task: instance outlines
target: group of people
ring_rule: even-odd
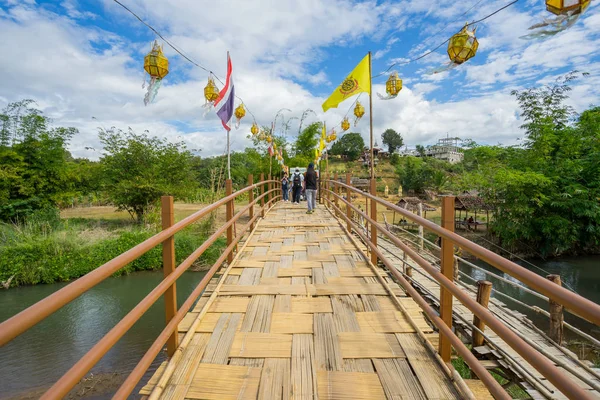
[[[301,174],[297,167],[291,177],[288,177],[287,173],[285,173],[281,181],[282,185],[282,191],[283,201],[289,202],[289,192],[292,191],[292,203],[299,204],[302,191],[304,191],[306,197],[308,209],[307,214],[313,214],[316,205],[317,175],[313,163],[309,163],[306,173]]]

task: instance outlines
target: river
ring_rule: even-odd
[[[65,372],[152,289],[162,278],[162,272],[140,272],[125,276],[108,279],[83,295],[4,347],[0,351],[0,398],[8,397],[34,388],[46,387],[55,381]],[[133,368],[164,326],[164,305],[160,300],[144,316],[93,369],[93,373],[114,372],[127,372]],[[600,255],[547,261],[534,260],[536,265],[551,273],[560,274],[564,283],[583,296],[600,304]],[[66,285],[62,284],[29,286],[0,291],[0,322]],[[502,281],[486,278],[494,283],[494,287],[526,303],[547,309],[546,303]],[[177,293],[180,305],[205,274],[190,271],[178,280]],[[597,328],[565,312],[565,320],[600,339],[600,332]],[[503,298],[498,297],[511,307],[528,315],[543,329],[547,326],[549,320]],[[476,279],[486,279],[484,272],[462,265],[462,270]],[[527,268],[545,276],[541,271],[525,264]],[[485,267],[496,272],[502,273],[490,267]]]
[[[109,278],[70,303],[33,328],[0,349],[0,398],[10,397],[37,388],[48,387],[59,378],[162,280],[162,272],[138,272],[125,276]],[[92,371],[96,374],[131,371],[165,326],[164,303],[161,298],[100,361]],[[56,284],[29,286],[0,290],[0,322],[5,320],[66,285],[66,282]],[[204,272],[186,272],[177,282],[178,304],[182,304],[203,277]]]

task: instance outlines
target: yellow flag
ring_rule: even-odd
[[[323,103],[322,107],[324,112],[331,108],[337,108],[338,104],[350,97],[363,92],[367,92],[370,96],[370,65],[369,54],[362,59],[362,60],[354,69],[334,91],[327,100]]]

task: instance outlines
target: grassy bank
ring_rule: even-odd
[[[89,272],[113,258],[149,238],[160,230],[157,218],[151,218],[149,222],[143,225],[137,225],[129,218],[112,217],[87,211],[87,215],[93,218],[61,218],[56,211],[49,210],[36,214],[20,225],[0,224],[0,281],[5,282],[12,277],[11,286],[30,285],[73,280]],[[206,222],[199,222],[175,235],[177,263],[181,262],[203,243],[210,234],[211,228]],[[133,262],[116,272],[116,276],[140,270],[156,270],[162,268],[161,247],[157,246]],[[199,258],[194,267],[199,268],[205,265],[211,265],[219,256],[225,245],[224,239],[220,239]],[[86,209],[71,210],[71,213],[86,215]],[[178,215],[178,219],[193,212],[188,209]]]

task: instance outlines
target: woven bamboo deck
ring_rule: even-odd
[[[368,263],[361,249],[350,239],[334,217],[322,205],[310,216],[302,205],[278,203],[260,223],[242,247],[232,265],[223,270],[221,279],[200,300],[178,327],[183,341],[177,362],[164,363],[139,393],[145,395],[160,393],[160,398],[220,399],[457,399],[462,397],[422,339],[426,338],[436,346],[438,338],[413,300],[381,270]],[[482,388],[475,382],[468,382],[474,393]]]

